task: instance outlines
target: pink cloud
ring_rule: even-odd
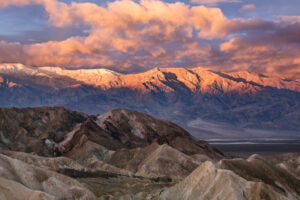
[[[273,21],[265,21],[258,18],[243,19],[239,18],[228,19],[219,8],[210,8],[203,6],[190,6],[181,2],[167,3],[156,0],[142,0],[138,3],[130,0],[125,0],[110,2],[105,6],[101,6],[91,3],[75,3],[68,4],[55,0],[1,0],[0,6],[5,7],[11,5],[23,6],[29,4],[41,4],[49,15],[49,22],[56,26],[75,26],[83,24],[89,28],[85,30],[88,36],[71,37],[63,41],[52,41],[27,45],[15,43],[0,42],[0,62],[21,62],[26,64],[39,66],[50,65],[58,65],[66,67],[103,66],[117,69],[121,71],[130,70],[137,67],[142,68],[150,68],[154,66],[166,67],[181,66],[191,67],[200,65],[229,70],[235,70],[239,69],[264,71],[274,73],[282,70],[288,73],[299,71],[299,25],[297,17],[284,18]],[[242,8],[248,10],[254,9],[248,5]],[[215,39],[224,41],[219,46]]]
[[[253,4],[245,4],[247,5],[243,5],[243,7],[238,11],[242,14],[246,12],[251,12],[256,10],[256,6]]]
[[[234,36],[229,40],[220,45],[220,50],[226,54],[231,59],[227,61],[227,65],[236,65],[237,70],[238,69],[242,68],[246,70],[255,71],[268,72],[268,73],[285,75],[289,77],[300,77],[300,64],[299,60],[300,50],[300,24],[292,20],[279,21],[273,22],[273,25],[257,31],[241,36]]]
[[[23,51],[22,45],[21,44],[16,42],[10,43],[4,41],[0,41],[0,58],[1,62],[9,62],[13,63],[18,62],[24,62],[26,56],[25,55]]]
[[[112,2],[103,7],[90,3],[75,3],[67,4],[53,0],[28,0],[27,3],[35,3],[44,5],[45,9],[49,14],[49,21],[57,26],[68,26],[82,23],[90,27],[87,31],[89,35],[86,37],[73,37],[61,42],[50,41],[45,43],[27,45],[23,45],[25,61],[27,64],[38,65],[58,65],[78,67],[89,65],[101,65],[106,66],[117,65],[121,68],[127,68],[134,65],[139,65],[142,67],[148,67],[151,65],[172,65],[172,58],[181,57],[174,54],[181,51],[172,50],[171,46],[177,44],[178,48],[184,48],[194,43],[199,39],[208,39],[221,38],[229,34],[223,29],[229,21],[218,8],[207,8],[203,6],[197,6],[191,7],[183,3],[167,3],[160,1],[155,1],[143,0],[139,3],[127,0]],[[10,5],[25,5],[25,1],[11,1]],[[127,59],[118,61],[116,57],[121,54],[126,54]],[[196,36],[192,35],[194,31],[198,34]],[[1,4],[8,6],[9,2],[5,4]]]

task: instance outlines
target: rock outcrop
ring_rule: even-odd
[[[31,190],[40,191],[44,192],[59,199],[60,198],[75,199],[73,198],[82,199],[95,199],[94,194],[76,180],[64,175],[60,174],[41,168],[29,165],[19,160],[8,157],[0,154],[0,177],[10,180],[16,181],[20,183]]]
[[[69,110],[62,107],[41,107],[39,108],[26,108],[22,109],[14,108],[8,109],[4,108],[0,108],[0,145],[16,151],[30,152],[34,152],[42,155],[46,155],[50,156],[49,152],[45,146],[45,139],[48,139],[52,141],[57,143],[63,140],[66,134],[72,131],[78,123],[81,123],[87,120],[87,115]]]
[[[144,146],[155,142],[159,144],[167,144],[172,147],[184,153],[189,155],[198,154],[206,154],[212,157],[220,157],[221,153],[216,149],[209,145],[205,142],[197,139],[190,135],[187,131],[175,124],[169,121],[157,119],[149,115],[130,110],[124,109],[115,109],[103,115],[100,115],[97,119],[97,124],[105,130],[109,132],[113,137],[117,139],[130,148]]]
[[[203,155],[203,160],[194,158],[179,151],[171,147],[166,144],[160,145],[156,143],[143,148],[127,149],[123,149],[119,150],[112,154],[108,162],[109,163],[118,167],[128,170],[132,172],[137,176],[152,178],[157,178],[162,177],[171,179],[175,180],[184,178],[194,170],[204,160],[210,160],[210,158]]]
[[[159,199],[166,200],[193,200],[212,199],[235,200],[253,200],[259,199],[282,200],[300,199],[299,192],[300,180],[287,172],[287,171],[273,165],[260,156],[255,155],[250,157],[246,160],[242,159],[222,160],[215,164],[209,161],[202,164],[185,179],[174,186],[165,190],[161,195]]]
[[[300,178],[300,153],[286,153],[288,154],[284,154],[276,156],[275,156],[269,159],[271,163],[272,163],[288,171],[292,174],[293,174],[299,178]]]

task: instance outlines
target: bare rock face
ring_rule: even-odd
[[[263,183],[259,182],[250,182],[240,177],[231,171],[216,168],[214,164],[208,161],[199,166],[197,169],[181,182],[163,192],[161,196],[161,200],[193,200],[212,199],[235,200],[263,199],[282,200],[287,200],[288,198],[273,189],[269,186]]]
[[[249,181],[260,181],[272,186],[278,191],[284,194],[289,198],[294,197],[300,196],[300,180],[286,170],[273,164],[262,157],[258,155],[254,154],[247,159],[246,160],[242,159],[227,159],[219,161],[219,167],[224,169],[228,169],[232,171],[245,179]]]
[[[300,178],[300,153],[286,153],[288,154],[284,154],[273,157],[269,159],[271,163],[272,163],[288,171],[292,174]]]
[[[45,157],[27,153],[21,152],[9,151],[1,149],[0,150],[1,155],[4,155],[14,159],[16,159],[25,163],[29,165],[31,165],[45,169],[55,171],[61,169],[67,168],[76,170],[81,171],[85,170],[86,167],[80,164],[74,160],[66,157]]]
[[[196,159],[177,150],[165,144],[159,146],[156,142],[144,148],[126,149],[119,150],[112,154],[108,162],[109,163],[118,167],[128,170],[132,172],[137,176],[151,178],[163,178],[176,180],[181,179],[185,177],[198,167],[201,161]]]
[[[222,153],[215,149],[207,143],[203,141],[197,139],[193,137],[186,131],[180,127],[173,123],[165,120],[160,120],[153,117],[149,115],[125,109],[115,109],[103,115],[101,115],[97,118],[97,122],[99,126],[111,134],[111,136],[117,139],[130,148],[137,147],[145,146],[154,142],[161,144],[167,144],[172,147],[184,153],[189,155],[198,154],[206,154],[211,157],[218,158],[222,158]]]
[[[110,134],[101,128],[91,119],[87,119],[80,127],[79,129],[70,134],[65,137],[65,140],[60,143],[60,146],[63,147],[65,152],[68,152],[76,146],[79,141],[83,143],[87,140],[94,143],[105,147],[108,149],[115,150],[124,147],[119,141],[114,139]]]
[[[152,143],[154,144],[147,146],[143,148],[139,147],[138,148],[130,149],[123,148],[113,153],[107,161],[109,163],[120,168],[122,168],[133,172],[137,172],[138,168],[138,167],[143,161],[145,159],[154,151],[160,146],[156,143]]]
[[[242,159],[222,160],[215,164],[209,161],[202,164],[186,178],[174,186],[165,190],[161,195],[159,199],[166,200],[192,200],[213,199],[236,200],[258,200],[265,199],[276,200],[299,199],[299,188],[300,180],[290,174],[286,171],[273,165],[261,157],[255,155],[246,160]]]
[[[17,151],[30,152],[34,152],[41,155],[45,155],[50,156],[50,154],[45,146],[44,139],[49,139],[55,142],[63,140],[64,136],[74,128],[76,124],[81,123],[87,119],[87,115],[69,110],[61,107],[43,107],[41,108],[26,108],[22,109],[12,108],[10,109],[0,108],[0,146],[6,147],[13,150]]]
[[[138,167],[138,171],[136,173],[137,176],[150,177],[148,178],[163,177],[169,177],[173,179],[181,179],[185,177],[191,173],[201,162],[196,160],[185,154],[165,144],[163,144],[157,148],[145,159],[143,161]]]
[[[142,200],[149,196],[157,196],[162,188],[175,184],[167,180],[152,179],[135,176],[128,171],[116,167],[100,160],[94,157],[88,159],[82,165],[71,159],[63,157],[58,157],[52,158],[39,156],[21,152],[17,152],[2,150],[0,154],[0,195],[1,199],[24,199],[25,197],[36,200],[45,199],[96,199],[96,197],[103,199],[120,199],[125,198]],[[18,191],[13,192],[11,187],[15,187]]]
[[[95,199],[95,197],[92,192],[91,192],[80,183],[74,179],[42,168],[32,166],[25,163],[19,160],[14,159],[0,154],[0,177],[10,180],[16,181],[22,184],[26,187],[32,190],[42,191],[50,195],[54,196],[58,198],[81,199]]]
[[[34,200],[53,200],[58,199],[53,196],[43,192],[39,191],[32,190],[17,182],[10,180],[2,178],[0,178],[0,199],[3,200],[12,200],[10,199],[19,200],[27,199]]]

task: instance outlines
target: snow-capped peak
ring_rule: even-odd
[[[146,72],[133,74],[121,74],[111,70],[105,69],[66,69],[58,67],[31,67],[20,64],[0,64],[0,75],[21,76],[35,76],[51,78],[61,78],[66,77],[78,82],[71,85],[81,84],[85,84],[99,87],[103,89],[118,88],[127,88],[140,91],[143,93],[154,91],[159,91],[172,92],[183,86],[194,92],[213,92],[221,90],[224,92],[235,91],[239,92],[256,91],[263,87],[272,87],[280,89],[287,89],[296,91],[300,91],[300,83],[297,81],[286,81],[278,77],[267,76],[252,72],[241,72],[225,73],[213,71],[201,67],[193,68],[155,68]],[[172,84],[167,84],[167,82],[172,82]]]
[[[60,67],[32,67],[21,64],[14,63],[10,64],[6,63],[4,64],[0,64],[0,74],[5,75],[11,75],[16,76],[14,75],[36,76],[42,76],[50,78],[53,77],[61,76],[68,77],[83,83],[97,86],[101,85],[102,81],[102,79],[106,79],[107,75],[109,77],[117,77],[123,74],[121,74],[111,70],[105,69],[73,69],[75,70],[64,69]]]
[[[110,70],[101,68],[97,69],[72,69],[72,70],[60,68],[61,67],[41,67],[38,69],[45,71],[61,75],[96,75],[100,76],[107,75],[113,75],[117,76],[121,75],[120,73]]]
[[[16,63],[5,63],[0,65],[0,73],[3,74],[16,74],[23,73],[29,75],[33,75],[37,72],[37,68],[29,67],[22,64]]]
[[[0,73],[5,74],[25,73],[35,75],[33,74],[42,72],[46,73],[50,73],[60,75],[66,75],[70,74],[75,75],[100,75],[98,76],[107,75],[113,75],[118,76],[123,74],[110,70],[101,68],[97,69],[71,69],[73,70],[66,69],[59,67],[48,67],[50,66],[44,67],[38,67],[40,68],[27,66],[19,63],[3,63],[5,64],[0,64]]]

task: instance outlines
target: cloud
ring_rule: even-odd
[[[42,3],[42,0],[1,0],[0,3],[0,7],[6,7],[11,5],[22,6],[29,5],[27,4],[34,3]]]
[[[99,66],[110,68],[120,71],[142,71],[156,66],[163,67],[170,67],[174,66],[187,67],[201,66],[230,71],[235,70],[245,70],[275,73],[290,73],[300,72],[299,65],[300,42],[299,37],[300,29],[298,17],[282,17],[272,21],[267,21],[257,18],[244,19],[240,18],[227,18],[219,8],[211,8],[203,6],[191,6],[181,2],[169,3],[156,0],[142,0],[138,2],[127,0],[114,1],[102,6],[91,3],[79,3],[73,2],[68,4],[55,0],[1,0],[0,6],[4,7],[12,5],[23,6],[29,4],[38,4],[43,6],[48,15],[49,23],[57,27],[84,27],[85,35],[73,36],[60,41],[52,41],[22,45],[18,43],[0,42],[0,62],[21,62],[25,64],[39,66],[49,65],[75,68]]]
[[[216,6],[221,3],[239,3],[242,1],[240,0],[191,0],[191,3],[198,4],[200,4],[208,6]]]
[[[300,75],[300,62],[299,58],[300,50],[300,22],[296,22],[293,20],[287,20],[286,19],[273,22],[273,26],[266,27],[263,29],[247,33],[247,35],[240,35],[232,37],[229,41],[227,41],[220,45],[220,49],[229,59],[227,61],[227,65],[235,66],[239,69],[243,68],[244,70],[265,72],[274,74],[279,73],[283,75],[293,76],[294,73]]]
[[[256,10],[256,6],[253,4],[245,4],[247,5],[243,5],[242,8],[238,11],[242,14],[246,12],[251,12]]]
[[[12,42],[0,41],[0,58],[1,62],[13,63],[18,62],[24,62],[25,58],[24,52],[23,52],[21,44],[16,42]]]
[[[282,22],[294,24],[292,23],[300,23],[300,16],[279,16],[281,17],[277,17],[279,18],[278,22]]]
[[[45,9],[48,13],[50,22],[56,26],[75,26],[83,24],[89,27],[86,31],[89,35],[85,37],[71,37],[63,41],[52,41],[41,43],[26,45],[22,46],[26,64],[35,65],[58,65],[75,67],[100,65],[127,69],[133,66],[149,67],[155,65],[165,66],[172,65],[175,59],[181,59],[181,57],[196,57],[195,53],[199,54],[209,47],[201,42],[201,40],[212,40],[216,38],[223,38],[232,31],[227,27],[233,26],[232,22],[225,17],[220,9],[216,8],[209,8],[202,6],[195,6],[191,7],[183,3],[165,3],[161,1],[153,1],[143,0],[138,3],[132,1],[126,0],[111,2],[102,7],[91,3],[75,3],[67,4],[53,0],[28,0],[28,3],[34,3],[44,5]],[[25,5],[24,1],[9,1],[11,5]],[[186,49],[192,46],[196,47],[200,50],[192,51]],[[179,52],[190,51],[191,55],[179,54]]]

